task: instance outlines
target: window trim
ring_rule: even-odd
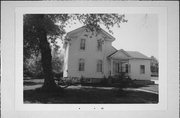
[[[102,51],[102,42],[98,40],[97,41],[97,49],[98,51]]]
[[[80,72],[85,71],[85,59],[81,58],[79,60],[78,67],[78,71],[82,71]]]
[[[140,74],[145,74],[145,65],[140,65]]]
[[[80,50],[85,50],[86,48],[86,39],[85,38],[81,38],[80,41]]]
[[[103,61],[101,59],[97,61],[97,66],[96,64],[97,70],[97,72],[103,72]]]

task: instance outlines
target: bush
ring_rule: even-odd
[[[62,78],[63,76],[63,72],[57,72],[53,71],[53,76],[58,79]]]
[[[85,82],[84,78],[83,77],[82,75],[80,79],[80,84],[84,84]]]
[[[108,83],[108,81],[106,77],[104,76],[100,82],[101,85],[107,85]]]
[[[117,84],[116,82],[116,87],[121,88],[125,88],[130,87],[133,83],[133,81],[129,78],[121,78]]]
[[[122,88],[120,89],[129,87],[133,84],[133,80],[128,76],[127,77],[125,73],[120,73],[120,74],[110,78],[112,78],[112,84],[116,85],[114,86],[120,88]]]

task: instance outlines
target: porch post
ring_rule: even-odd
[[[121,74],[123,70],[122,69],[122,62],[120,60],[120,74]]]
[[[110,66],[111,64],[111,71],[110,76],[114,75],[113,74],[113,59],[111,58],[110,62],[111,62]]]
[[[128,77],[130,73],[130,69],[129,58],[128,60]]]

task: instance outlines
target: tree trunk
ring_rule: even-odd
[[[52,67],[52,59],[50,46],[46,36],[47,36],[45,32],[44,31],[40,40],[40,45],[41,55],[41,59],[42,65],[44,76],[44,83],[43,88],[51,90],[52,89],[57,88],[57,86],[53,78]]]
[[[42,88],[48,91],[49,89],[50,91],[58,88],[58,87],[55,82],[53,77],[52,68],[52,58],[50,45],[47,39],[47,33],[43,26],[40,26],[39,29],[38,33],[39,35],[39,45],[41,53],[41,60],[44,76],[44,83]],[[41,20],[39,21],[43,21],[44,15],[39,15],[40,20],[41,18]],[[41,25],[42,22],[40,22]]]

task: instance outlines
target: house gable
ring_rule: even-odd
[[[126,51],[122,49],[119,49],[121,50],[116,51],[108,56],[108,57],[116,59],[145,59],[149,60],[150,58],[143,54],[139,52],[135,51]]]
[[[132,58],[137,59],[150,59],[150,58],[143,54],[139,52],[135,51],[126,51]]]
[[[69,39],[75,39],[80,35],[78,34],[82,34],[84,32],[89,32],[87,31],[88,29],[84,26],[82,27],[81,27],[72,31],[68,33],[67,32],[66,38]],[[112,41],[111,42],[115,40],[115,38],[101,28],[101,29],[98,33],[98,35],[101,35],[104,39],[104,40],[108,41]],[[92,34],[96,34],[94,33],[92,32]]]

